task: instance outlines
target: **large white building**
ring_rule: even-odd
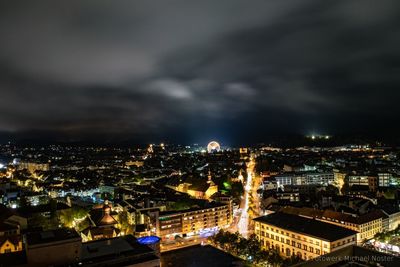
[[[340,249],[344,247],[356,244],[356,232],[352,230],[327,223],[295,215],[287,214],[278,212],[265,216],[254,219],[255,223],[255,233],[261,245],[262,249],[267,250],[275,249],[281,256],[289,258],[296,255],[304,260],[310,260],[320,256]]]

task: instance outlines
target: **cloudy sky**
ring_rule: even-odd
[[[230,142],[256,142],[275,134],[306,134],[313,132],[337,134],[371,133],[400,135],[400,1],[352,0],[251,0],[162,0],[104,1],[0,1],[0,131],[5,135],[70,140],[101,139],[132,140],[147,142],[169,141],[200,142],[213,138]]]

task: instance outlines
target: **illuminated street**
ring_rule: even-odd
[[[257,192],[259,181],[254,172],[255,166],[255,162],[254,155],[252,155],[250,161],[247,165],[247,177],[246,184],[244,187],[245,191],[244,192],[244,198],[241,204],[242,211],[240,217],[237,228],[240,234],[247,238],[252,231],[249,226],[250,226],[250,219],[254,218],[255,212],[258,216],[259,202]]]

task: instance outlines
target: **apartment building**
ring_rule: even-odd
[[[160,212],[159,214],[157,226],[157,235],[162,238],[174,238],[176,235],[181,236],[197,235],[207,231],[211,231],[227,227],[232,223],[232,205],[228,204],[212,204],[212,205],[202,208],[189,209],[180,211],[170,211]]]

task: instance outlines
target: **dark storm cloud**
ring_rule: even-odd
[[[237,139],[278,132],[303,132],[311,129],[332,132],[358,132],[374,130],[372,124],[399,133],[399,126],[390,122],[395,121],[398,112],[400,56],[400,4],[396,1],[288,1],[210,1],[154,1],[67,1],[61,4],[53,1],[14,1],[0,4],[0,89],[0,131],[20,132],[38,130],[74,135],[93,134],[114,134],[125,137],[154,139],[172,136],[177,139],[213,135],[230,135]]]

